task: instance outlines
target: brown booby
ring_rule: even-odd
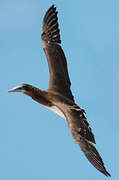
[[[56,8],[53,4],[48,10],[45,15],[43,20],[42,35],[41,37],[44,49],[47,59],[49,67],[50,75],[50,80],[48,90],[41,90],[31,85],[26,84],[22,84],[8,91],[9,92],[19,92],[27,95],[39,103],[54,111],[59,115],[65,119],[67,120],[69,128],[70,128],[71,132],[76,144],[78,144],[84,153],[87,158],[93,165],[96,168],[101,172],[107,176],[110,176],[105,167],[102,159],[100,155],[96,149],[93,144],[95,141],[94,135],[90,126],[84,114],[84,110],[81,109],[75,102],[70,88],[71,84],[68,72],[67,64],[65,55],[61,47],[60,33],[57,14]]]

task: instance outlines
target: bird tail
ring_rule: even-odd
[[[48,10],[45,15],[43,20],[42,35],[42,40],[43,40],[49,43],[54,43],[58,44],[61,43],[60,37],[60,33],[58,21],[58,17],[57,16],[58,12],[56,10],[56,6],[55,8],[53,4]]]

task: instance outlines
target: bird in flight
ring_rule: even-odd
[[[107,171],[105,167],[102,159],[100,155],[93,144],[94,143],[96,143],[94,135],[90,126],[84,114],[84,110],[82,109],[76,104],[70,88],[71,84],[68,72],[67,64],[65,55],[61,46],[60,32],[59,27],[57,13],[56,8],[53,4],[47,11],[44,17],[43,21],[42,34],[41,36],[45,54],[46,54],[47,59],[49,67],[50,75],[50,77],[49,86],[47,90],[40,90],[40,89],[28,84],[22,84],[8,91],[9,92],[17,92],[25,94],[29,96],[34,100],[50,109],[55,112],[62,117],[67,120],[68,124],[69,129],[70,128],[71,132],[76,144],[78,144],[85,155],[95,168],[96,168],[101,172],[107,176],[111,176]]]

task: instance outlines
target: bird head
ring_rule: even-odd
[[[26,94],[31,90],[31,85],[25,84],[20,84],[20,85],[13,88],[7,91],[10,93],[11,92],[16,92]]]

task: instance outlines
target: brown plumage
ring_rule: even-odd
[[[20,92],[25,94],[33,98],[37,102],[42,104],[48,108],[54,111],[62,117],[66,119],[67,119],[68,125],[71,131],[71,132],[76,144],[78,144],[90,162],[101,172],[107,176],[111,176],[110,175],[106,170],[104,166],[104,164],[101,157],[96,149],[92,143],[95,143],[95,139],[89,124],[84,114],[84,110],[83,110],[77,105],[76,105],[70,88],[71,84],[69,77],[67,66],[66,58],[62,49],[60,45],[61,42],[60,37],[60,33],[56,9],[53,4],[46,13],[43,20],[42,39],[44,49],[48,62],[50,74],[50,79],[49,86],[48,90],[44,91],[41,90],[37,88],[27,84],[22,84],[15,88],[11,90],[8,91],[11,92]]]

